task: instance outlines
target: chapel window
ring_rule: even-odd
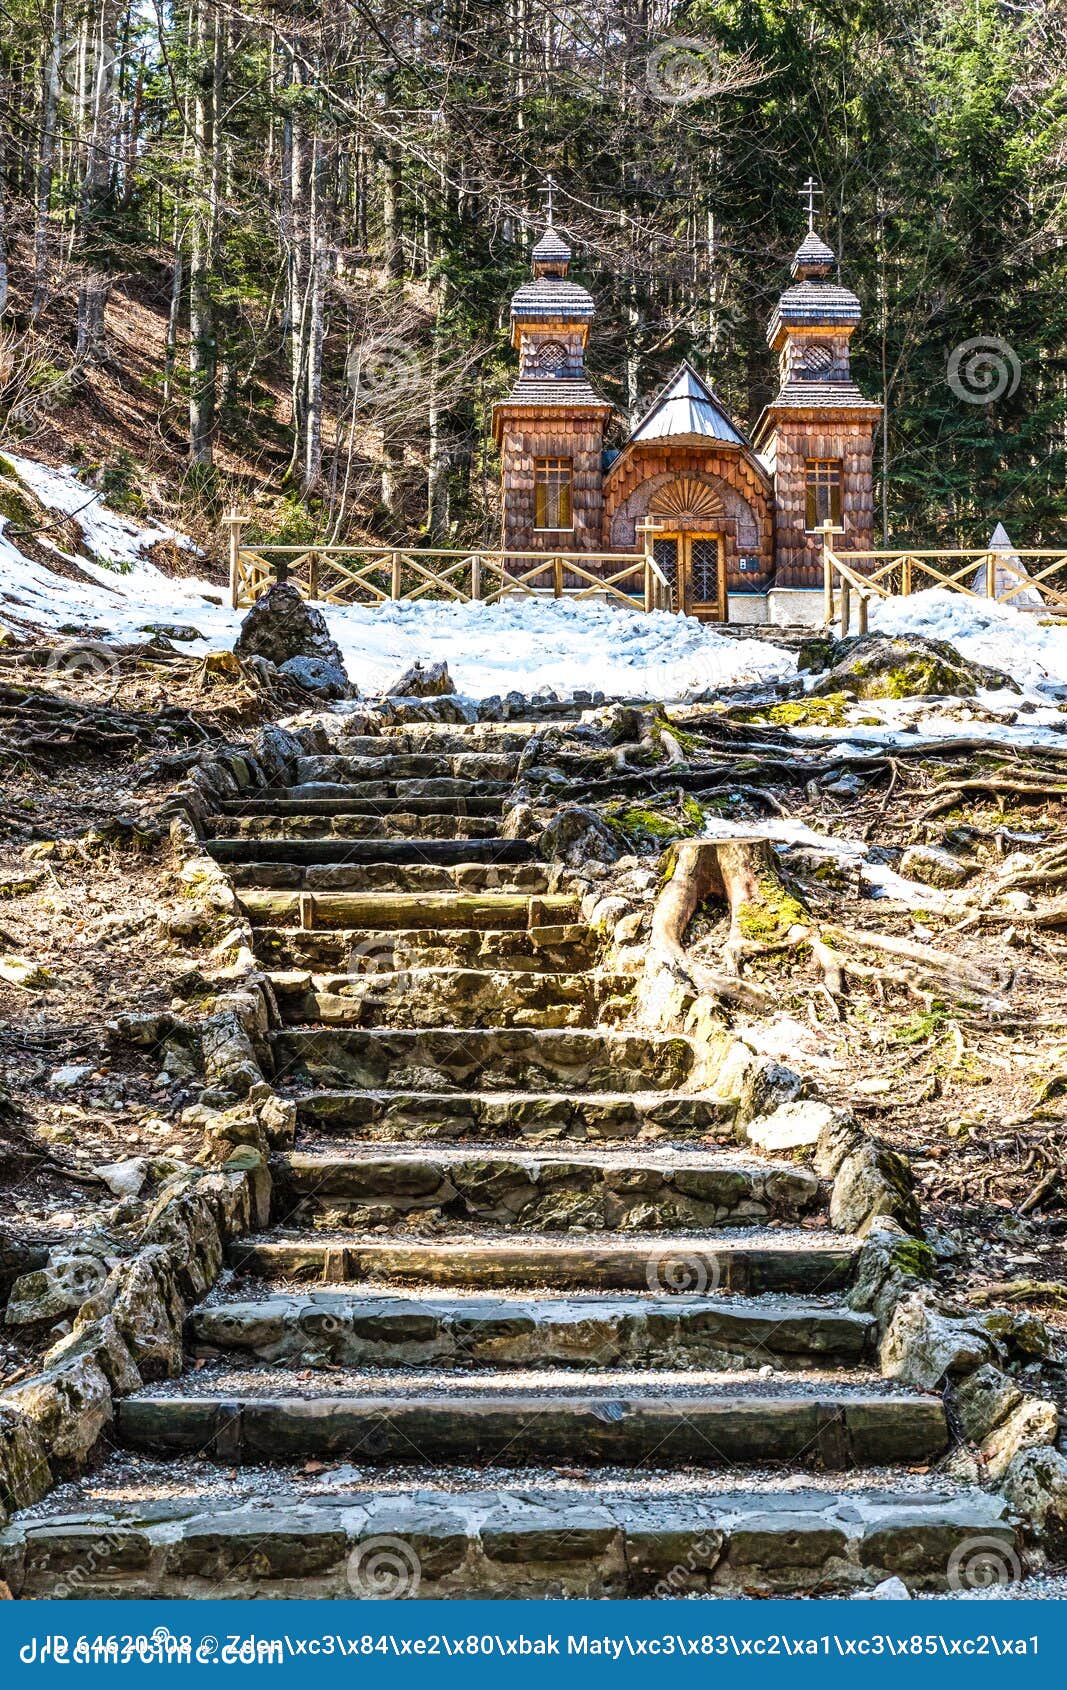
[[[840,527],[842,518],[842,465],[840,460],[818,459],[807,459],[806,464],[806,529],[813,530],[820,528],[828,521],[835,527]]]
[[[535,510],[534,525],[536,530],[570,530],[572,526],[572,484],[573,464],[570,458],[554,457],[535,460]]]

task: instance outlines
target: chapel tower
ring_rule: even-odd
[[[865,398],[853,381],[850,368],[850,339],[862,316],[858,299],[850,290],[828,279],[836,262],[833,250],[814,232],[813,185],[809,179],[809,229],[792,262],[792,283],[782,294],[768,324],[767,340],[779,358],[779,392],[758,421],[753,442],[773,474],[775,494],[775,566],[780,587],[811,590],[822,583],[820,528],[828,519],[836,530],[835,545],[843,551],[871,549],[873,542],[873,441],[883,407]]]
[[[595,307],[588,290],[568,278],[572,251],[552,226],[550,208],[549,225],[532,252],[533,279],[519,287],[510,302],[511,338],[520,358],[519,378],[507,398],[494,407],[493,427],[502,458],[503,547],[517,551],[595,551],[601,548],[604,429],[613,409],[594,392],[585,375],[585,349]]]

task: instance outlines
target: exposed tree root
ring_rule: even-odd
[[[1067,785],[1053,785],[1049,783],[1007,779],[1000,777],[987,777],[954,781],[942,788],[936,799],[918,814],[917,821],[928,821],[955,808],[968,793],[989,793],[997,797],[1002,810],[1004,796],[1025,798],[1034,802],[1045,802],[1060,798],[1067,799]]]

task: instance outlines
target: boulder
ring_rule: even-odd
[[[431,663],[425,666],[417,660],[414,665],[404,672],[386,691],[386,696],[409,698],[423,698],[454,694],[456,690],[452,682],[446,662]]]
[[[332,637],[322,613],[304,600],[297,588],[289,583],[280,583],[273,586],[255,602],[242,623],[233,651],[242,657],[261,656],[280,668],[293,658],[304,657],[315,658],[343,672],[345,667],[342,652]]]
[[[112,1397],[108,1380],[97,1362],[90,1354],[74,1355],[4,1393],[3,1405],[20,1411],[33,1424],[45,1444],[59,1461],[82,1464],[112,1419]]]
[[[1067,1457],[1049,1445],[1022,1448],[1011,1460],[1002,1476],[1001,1489],[1008,1502],[1028,1523],[1035,1536],[1040,1538],[1050,1561],[1058,1564],[1067,1554]]]
[[[56,1321],[76,1311],[102,1287],[107,1277],[107,1267],[94,1255],[52,1250],[46,1267],[23,1275],[14,1283],[4,1319],[8,1326],[29,1326]]]
[[[279,672],[306,690],[327,701],[339,700],[350,696],[351,689],[345,668],[316,657],[300,655],[289,659],[279,666]]]
[[[993,1342],[977,1323],[965,1316],[955,1316],[940,1309],[928,1292],[915,1292],[897,1304],[879,1348],[879,1358],[883,1374],[926,1390],[934,1389],[943,1379],[962,1376],[994,1359]]]
[[[616,862],[622,853],[622,844],[610,826],[593,810],[578,806],[571,806],[557,812],[548,823],[541,836],[541,850],[545,860],[564,863],[576,868],[589,860]]]
[[[845,1113],[835,1109],[829,1104],[815,1100],[802,1100],[783,1103],[769,1114],[758,1116],[747,1123],[746,1135],[750,1141],[769,1153],[809,1147],[817,1144],[823,1132],[829,1130],[834,1122],[840,1120]]]
[[[904,853],[900,865],[901,876],[924,885],[940,889],[951,889],[961,886],[972,872],[969,866],[947,852],[933,847],[916,845],[911,847]]]
[[[861,699],[956,696],[972,697],[980,690],[1021,690],[1009,676],[967,659],[947,641],[914,635],[902,636],[872,634],[837,642],[832,653],[832,666],[814,682],[811,690],[814,697],[836,692],[848,692]]]
[[[1014,1458],[1024,1449],[1055,1444],[1059,1428],[1058,1412],[1055,1403],[1047,1399],[1031,1396],[1023,1397],[1002,1422],[982,1440],[980,1450],[987,1475],[995,1481],[1004,1477]]]
[[[843,1159],[835,1177],[830,1204],[831,1225],[844,1231],[863,1233],[875,1217],[889,1216],[898,1221],[906,1230],[918,1234],[921,1230],[918,1204],[914,1191],[914,1182],[908,1160],[898,1153],[871,1140],[866,1140]]]
[[[45,1446],[37,1427],[25,1414],[10,1406],[0,1406],[0,1519],[5,1519],[7,1510],[28,1507],[45,1495],[52,1485],[52,1475]]]

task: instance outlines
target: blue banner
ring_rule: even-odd
[[[1034,1686],[1062,1682],[1067,1634],[1067,1603],[991,1600],[965,1601],[679,1601],[262,1602],[90,1601],[15,1603],[0,1608],[4,1668],[25,1684],[86,1683],[225,1682],[228,1671],[275,1686],[343,1686],[388,1690],[407,1684],[452,1690],[594,1687],[705,1686],[725,1682],[745,1686],[845,1687],[943,1685],[946,1673],[965,1672],[969,1690],[987,1684]]]

